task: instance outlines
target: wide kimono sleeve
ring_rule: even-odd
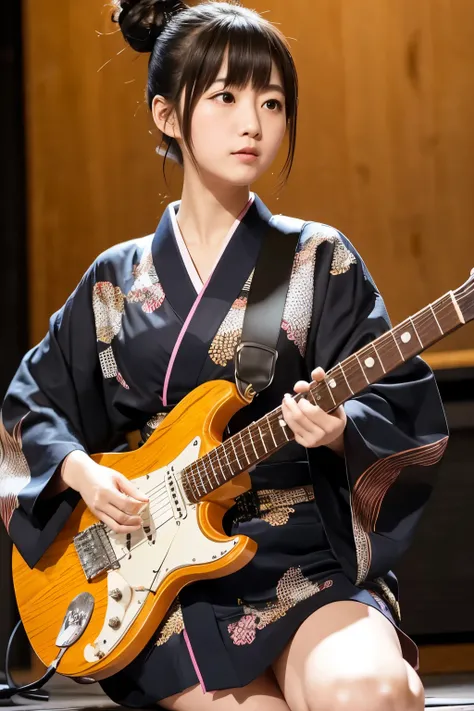
[[[46,487],[67,455],[75,449],[90,453],[118,447],[124,437],[116,434],[108,414],[98,354],[92,299],[96,266],[92,265],[62,309],[51,317],[48,333],[41,343],[26,354],[7,392],[2,408],[0,420],[0,505],[2,518],[11,538],[28,564],[32,567],[43,554],[67,519],[78,500],[77,492],[67,489],[54,496],[42,496]]]
[[[433,488],[434,474],[432,466],[441,459],[448,441],[447,425],[437,386],[431,368],[419,357],[415,357],[344,403],[348,423],[344,435],[344,457],[324,447],[307,450],[317,501],[330,543],[350,576],[358,585],[385,576],[396,563],[411,541],[415,527]],[[391,328],[385,305],[365,265],[351,243],[337,231],[326,228],[325,237],[321,239],[317,252],[315,271],[313,315],[306,356],[308,369],[321,365],[326,371]]]

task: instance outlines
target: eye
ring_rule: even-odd
[[[215,99],[222,99],[221,103],[230,104],[234,101],[234,97],[232,93],[228,92],[222,92],[212,97]]]
[[[272,111],[279,111],[283,109],[283,105],[280,101],[275,99],[272,99],[267,101],[266,100],[265,105]],[[267,105],[272,105],[270,106]]]

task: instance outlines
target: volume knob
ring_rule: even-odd
[[[119,618],[117,617],[113,617],[109,619],[108,623],[111,628],[115,630],[119,628],[121,624],[121,622]]]

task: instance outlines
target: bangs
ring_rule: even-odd
[[[226,55],[228,62],[226,85],[242,89],[250,84],[255,91],[262,91],[270,84],[273,62],[280,73],[285,94],[287,118],[294,116],[297,88],[296,72],[291,55],[282,38],[278,37],[272,26],[250,20],[246,17],[234,16],[222,17],[195,37],[192,49],[193,57],[189,59],[187,71],[183,73],[181,88],[191,87],[188,97],[189,107],[191,112],[201,96],[209,89],[216,80]]]
[[[211,43],[205,56],[196,83],[196,93],[201,94],[208,90],[216,79],[225,57],[228,53],[228,69],[226,79],[226,85],[242,89],[251,84],[253,89],[261,91],[269,84],[272,71],[272,65],[274,61],[281,73],[281,61],[275,49],[260,28],[254,28],[250,33],[248,27],[239,26],[234,24],[231,28],[222,28],[220,32],[212,37]]]

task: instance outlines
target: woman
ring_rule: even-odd
[[[296,439],[251,472],[252,493],[242,496],[228,514],[227,531],[248,535],[258,543],[257,555],[243,570],[218,580],[194,583],[183,590],[148,646],[127,668],[100,683],[113,700],[131,707],[159,706],[177,711],[259,708],[263,711],[384,710],[410,711],[423,708],[423,689],[416,672],[417,647],[400,631],[396,580],[390,570],[409,543],[416,522],[432,488],[429,466],[440,459],[447,442],[446,425],[433,375],[422,359],[415,358],[329,415],[302,399],[297,403],[284,393],[306,391],[309,379],[321,380],[325,371],[387,330],[390,324],[381,298],[357,251],[339,231],[319,223],[305,223],[300,234],[279,338],[277,367],[273,384],[229,422],[230,435],[280,404]],[[146,500],[124,477],[91,461],[88,454],[124,447],[126,433],[140,428],[145,439],[168,411],[201,382],[234,378],[234,351],[239,342],[249,289],[263,235],[274,218],[249,187],[270,167],[286,135],[290,140],[285,172],[291,170],[296,136],[297,78],[290,52],[281,33],[255,12],[223,2],[191,7],[154,0],[123,0],[116,14],[126,40],[138,51],[149,52],[148,102],[167,149],[184,167],[183,198],[167,207],[155,234],[115,246],[97,258],[63,308],[52,317],[48,336],[24,358],[3,405],[2,513],[12,539],[31,566],[37,562],[69,514],[79,493],[97,517],[122,534],[140,527],[139,511]]]

